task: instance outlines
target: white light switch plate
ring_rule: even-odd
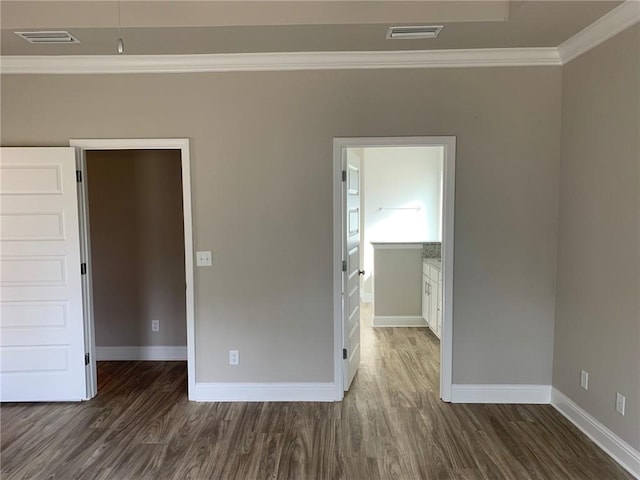
[[[197,266],[212,266],[212,256],[211,251],[199,251],[197,252],[196,253],[196,260]]]
[[[581,370],[581,387],[586,390],[588,390],[589,377],[589,373],[587,371],[583,370]]]
[[[616,394],[616,411],[622,415],[624,416],[625,414],[625,405],[626,401],[625,396],[618,392]]]

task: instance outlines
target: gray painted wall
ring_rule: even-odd
[[[553,385],[634,447],[640,450],[640,308],[638,298],[640,290],[640,217],[638,211],[640,203],[640,26],[636,25],[566,65],[563,72],[562,146],[557,308]],[[620,416],[615,410],[616,391],[626,395],[626,416]],[[580,388],[580,369],[589,371],[589,391]]]
[[[175,150],[120,150],[116,151],[87,151],[87,176],[89,200],[95,335],[97,346],[186,346],[184,238],[182,203],[182,185],[180,152]],[[151,332],[152,319],[160,320],[160,332]]]
[[[560,143],[561,67],[517,67],[449,69],[183,74],[2,76],[2,145],[68,145],[68,138],[189,137],[191,141],[195,249],[213,250],[213,268],[195,270],[196,372],[197,382],[333,381],[332,268],[332,138],[348,136],[457,135],[457,147],[454,288],[454,383],[547,384],[551,383],[555,292],[558,178]],[[228,349],[240,349],[241,365],[228,366]]]
[[[407,248],[394,249],[384,248],[374,248],[374,264],[375,268],[374,281],[374,316],[409,316],[422,317],[422,282],[423,264],[421,247],[411,249]]]

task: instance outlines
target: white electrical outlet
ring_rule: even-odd
[[[197,266],[212,266],[212,255],[211,251],[197,251],[196,254],[196,262]]]
[[[616,398],[616,411],[619,413],[624,416],[625,414],[625,405],[626,401],[625,396],[618,392],[617,391]]]
[[[158,320],[152,320],[151,323],[152,332],[159,332],[160,330],[160,321]]]
[[[580,384],[583,389],[588,390],[589,374],[587,371],[583,370],[581,372],[581,380]]]
[[[237,350],[230,350],[229,353],[229,364],[232,365],[239,365],[239,351]]]

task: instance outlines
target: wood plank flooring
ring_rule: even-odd
[[[1,408],[1,480],[45,479],[142,480],[186,479],[257,480],[289,479],[296,480],[450,480],[502,479],[525,480],[611,480],[632,478],[548,405],[450,405],[438,399],[438,341],[426,329],[410,328],[371,329],[363,324],[363,361],[350,392],[342,403],[188,403],[185,362],[100,362],[99,367],[99,395],[93,400],[78,404],[4,404]]]

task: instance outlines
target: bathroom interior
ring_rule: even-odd
[[[422,146],[418,147],[372,147],[352,149],[361,160],[361,227],[362,236],[361,263],[365,272],[361,280],[363,323],[369,322],[373,328],[396,327],[420,327],[428,329],[436,338],[440,339],[442,327],[442,272],[443,170],[444,148],[440,146]]]

